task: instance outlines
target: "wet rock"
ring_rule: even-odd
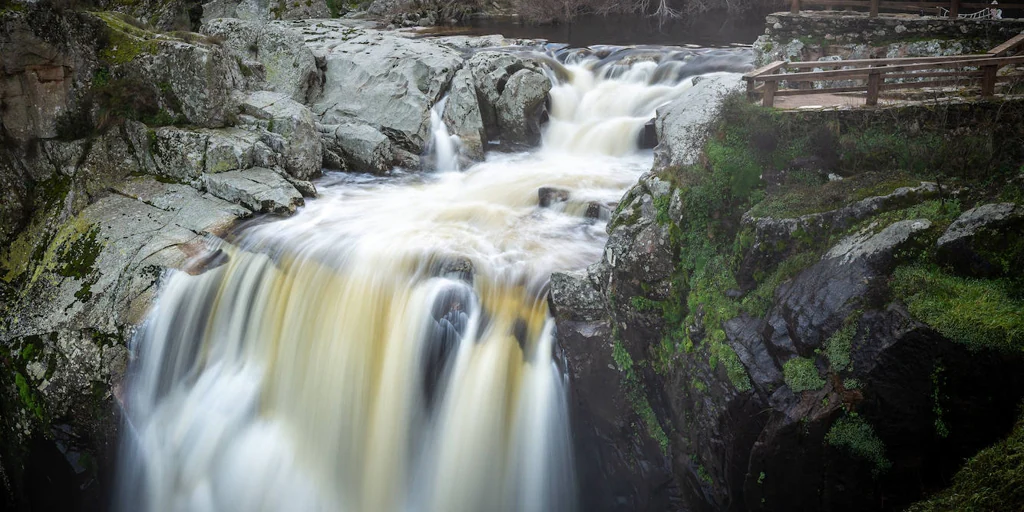
[[[653,119],[645,124],[638,136],[638,141],[637,146],[641,149],[652,149],[657,146],[658,142],[655,125],[655,121]]]
[[[718,112],[722,99],[730,93],[741,90],[743,82],[739,74],[708,76],[689,89],[686,94],[667,105],[659,109],[655,122],[658,144],[655,150],[655,167],[665,167],[693,165],[699,156],[707,133],[706,126]]]
[[[481,115],[485,128],[487,139],[493,140],[501,137],[496,107],[510,76],[517,71],[529,67],[533,69],[532,62],[525,60],[518,56],[510,53],[491,50],[485,50],[475,53],[466,63],[466,67],[472,71],[475,84],[480,104]]]
[[[484,155],[484,150],[487,140],[472,71],[466,67],[456,73],[453,79],[448,98],[442,117],[446,125],[450,127],[452,134],[459,137],[462,145],[462,155],[472,160],[481,160]]]
[[[964,212],[954,221],[937,241],[938,257],[960,274],[976,277],[995,277],[1019,272],[1024,264],[1024,207],[1011,203],[998,203],[982,205]]]
[[[322,140],[310,110],[284,94],[264,91],[249,94],[241,103],[242,112],[266,122],[266,130],[283,138],[277,145],[270,141],[272,147],[280,152],[283,158],[280,164],[293,177],[302,180],[318,177],[321,171],[323,156]]]
[[[320,128],[323,138],[324,155],[323,159],[325,167],[352,171],[382,174],[388,171],[396,160],[395,150],[390,139],[372,126],[356,122],[344,122],[336,125],[321,125]]]
[[[522,69],[510,76],[495,106],[498,127],[503,141],[512,144],[535,145],[539,143],[541,131],[540,126],[546,115],[546,107],[547,95],[551,88],[551,83],[542,73],[528,69]]]
[[[584,216],[587,218],[599,220],[603,221],[607,221],[611,218],[612,210],[609,206],[601,203],[592,201],[593,202],[588,203]]]
[[[237,59],[247,90],[268,90],[284,94],[301,103],[312,103],[322,91],[324,73],[318,68],[315,57],[298,32],[281,24],[239,19],[214,19],[203,25],[203,34],[224,39],[223,44]]]
[[[304,204],[302,194],[277,172],[263,168],[253,168],[243,171],[232,171],[205,175],[203,181],[205,189],[215,196],[230,202],[242,205],[255,212],[282,214],[286,215],[294,213],[296,209]]]
[[[538,189],[538,203],[540,207],[549,207],[557,203],[567,202],[571,193],[567,190],[553,187],[542,187]]]

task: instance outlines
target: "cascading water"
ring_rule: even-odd
[[[447,100],[446,96],[432,108],[430,114],[430,121],[431,137],[428,149],[429,153],[432,158],[433,170],[440,171],[460,171],[459,159],[460,155],[459,147],[461,142],[457,136],[451,134],[443,119],[443,114]]]
[[[118,501],[123,511],[259,511],[263,510],[426,511],[557,511],[575,509],[575,487],[564,379],[554,359],[553,334],[545,298],[547,279],[553,270],[581,268],[599,259],[606,236],[602,221],[582,218],[588,204],[612,205],[651,163],[650,153],[636,152],[636,134],[659,106],[685,93],[689,79],[650,60],[610,61],[607,56],[565,51],[551,55],[551,75],[561,82],[551,91],[551,117],[540,151],[492,156],[462,173],[442,163],[447,172],[384,178],[329,173],[319,184],[322,194],[291,218],[243,228],[232,243],[210,240],[202,274],[174,273],[165,278],[158,301],[132,346],[135,356],[125,398],[126,422]],[[568,200],[551,208],[537,207],[540,187],[568,190]]]

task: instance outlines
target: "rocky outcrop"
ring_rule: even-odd
[[[219,18],[236,18],[249,21],[256,20],[292,20],[316,18],[330,18],[331,14],[325,0],[307,0],[299,2],[280,0],[213,0],[202,4],[202,19],[203,23]]]
[[[261,91],[248,95],[241,103],[241,112],[258,120],[260,127],[265,129],[268,135],[266,143],[279,152],[282,157],[280,164],[290,175],[300,180],[306,180],[320,176],[323,157],[321,137],[310,110],[281,93]]]
[[[248,90],[266,90],[281,93],[300,103],[311,103],[321,94],[323,85],[323,72],[318,66],[312,51],[303,44],[303,39],[296,31],[288,29],[278,24],[236,19],[215,19],[203,25],[203,33],[223,40],[223,45],[229,49],[235,57]]]
[[[319,125],[323,138],[324,155],[323,160],[324,165],[330,168],[352,171],[382,174],[389,170],[397,161],[397,153],[390,139],[372,126],[356,122],[347,122],[335,125]]]
[[[79,95],[96,68],[98,43],[104,36],[107,27],[98,19],[83,13],[70,13],[62,16],[49,9],[29,7],[22,9],[11,9],[0,12],[0,52],[4,57],[0,74],[0,130],[7,137],[17,140],[56,137],[59,124],[74,99]]]
[[[713,121],[722,97],[741,88],[742,82],[740,75],[731,74],[705,77],[696,83],[687,93],[659,110],[655,122],[655,128],[658,144],[655,148],[656,167],[668,167],[693,165],[702,151],[705,136],[708,132],[708,124]]]

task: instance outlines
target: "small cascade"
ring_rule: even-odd
[[[430,110],[431,139],[428,145],[428,154],[433,165],[433,171],[460,171],[460,153],[461,141],[457,135],[450,134],[448,128],[443,119],[443,113],[449,97],[446,96]]]

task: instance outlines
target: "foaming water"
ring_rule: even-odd
[[[194,276],[183,272],[168,274],[154,308],[132,346],[135,357],[125,399],[126,423],[118,506],[125,511],[572,511],[576,495],[564,376],[559,370],[545,295],[551,271],[582,268],[601,258],[607,215],[589,215],[594,209],[606,212],[651,164],[651,154],[636,151],[635,134],[659,105],[686,92],[688,78],[665,86],[649,83],[658,66],[644,61],[621,73],[604,74],[597,58],[585,57],[552,71],[551,116],[540,151],[497,155],[458,173],[456,155],[442,155],[442,172],[381,178],[331,173],[318,183],[322,194],[292,217],[245,228],[232,243],[210,239],[210,251],[221,251],[221,265]],[[538,206],[541,187],[563,192],[547,207]],[[451,141],[442,122],[434,131],[443,140]],[[630,94],[615,100],[612,88]]]

